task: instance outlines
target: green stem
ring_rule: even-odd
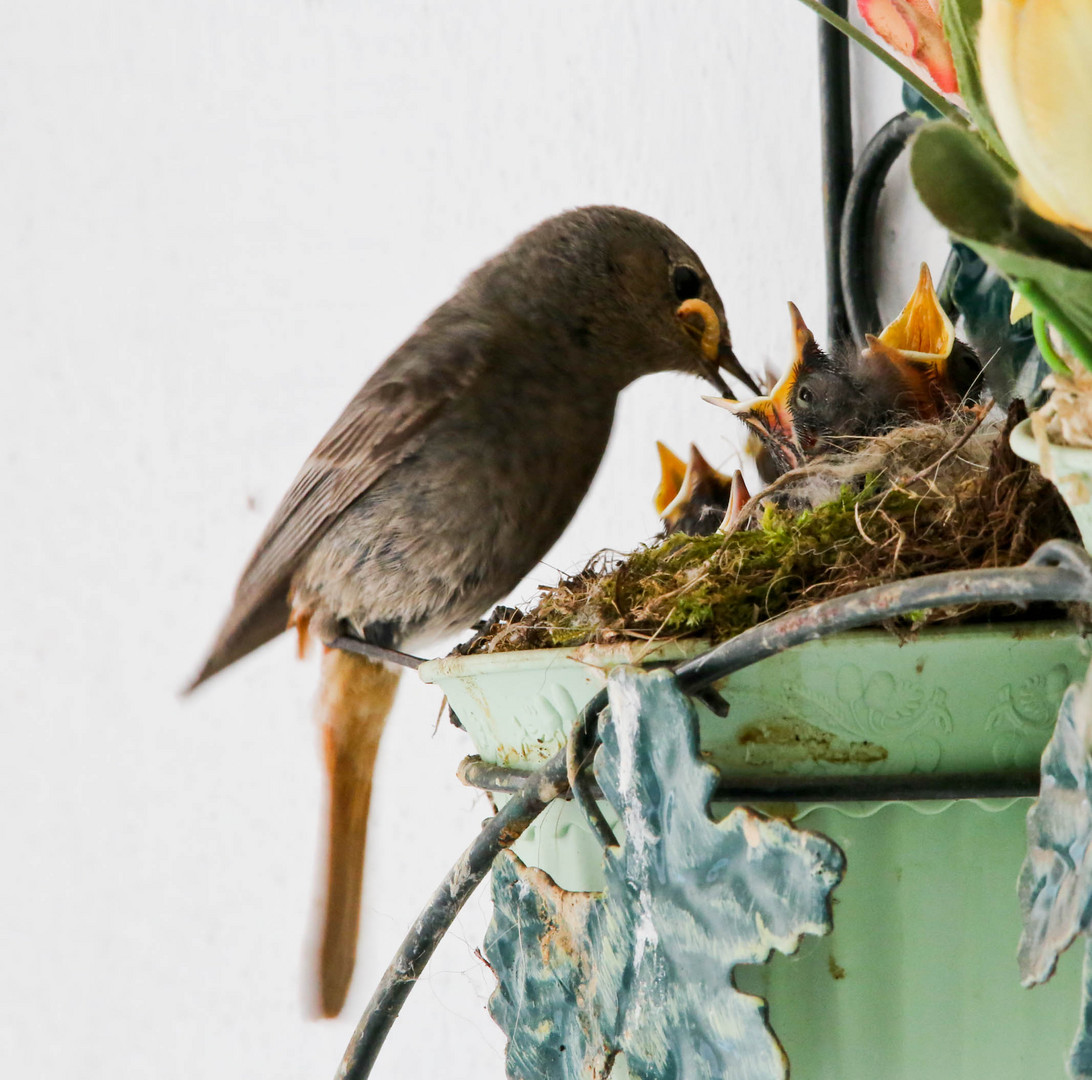
[[[1050,340],[1049,333],[1045,319],[1037,309],[1032,312],[1032,326],[1035,340],[1040,353],[1049,366],[1056,372],[1067,377],[1071,377],[1071,371],[1062,358],[1057,355]]]
[[[1058,372],[1071,375],[1068,365],[1054,352],[1044,323],[1049,322],[1061,335],[1068,346],[1086,369],[1092,372],[1092,342],[1058,305],[1051,296],[1030,279],[1018,281],[1016,288],[1033,307],[1033,328],[1037,344],[1047,363]]]
[[[907,67],[887,52],[882,46],[828,8],[819,0],[798,0],[806,7],[871,53],[913,87],[935,109],[950,120],[965,128],[969,127],[968,121],[962,111]]]

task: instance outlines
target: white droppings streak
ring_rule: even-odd
[[[619,792],[622,797],[622,818],[625,829],[629,880],[637,886],[638,918],[635,929],[634,970],[639,972],[647,947],[657,947],[659,940],[654,921],[652,895],[648,885],[651,847],[655,840],[641,814],[634,790],[634,784],[640,700],[637,688],[631,678],[623,676],[612,682],[610,688],[611,722],[615,726],[618,749]]]

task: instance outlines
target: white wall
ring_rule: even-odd
[[[787,298],[822,332],[824,306],[814,20],[790,0],[406,3],[15,0],[0,6],[0,533],[5,611],[0,623],[0,1072],[9,1077],[323,1077],[331,1074],[374,983],[419,907],[488,811],[484,799],[458,786],[452,771],[469,746],[444,722],[434,734],[439,695],[407,680],[382,751],[372,821],[358,977],[343,1020],[319,1023],[305,1015],[323,807],[319,753],[310,713],[316,666],[296,663],[285,637],[183,702],[176,694],[209,642],[256,536],[307,452],[365,377],[469,269],[539,218],[591,201],[628,204],[664,219],[700,251],[725,300],[738,353],[756,369],[788,360]],[[609,454],[586,506],[520,596],[606,545],[624,549],[654,533],[655,438],[682,450],[693,437],[718,465],[732,461],[732,418],[700,402],[698,382],[662,375],[627,392]],[[502,1040],[483,1010],[491,980],[474,953],[488,916],[483,894],[456,925],[397,1024],[375,1071],[377,1077],[502,1077]],[[939,267],[944,245],[937,230],[901,226],[886,291],[892,314],[923,256]],[[895,81],[859,56],[869,90],[856,115],[870,129],[899,108]]]

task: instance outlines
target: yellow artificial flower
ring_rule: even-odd
[[[1021,194],[1038,214],[1092,235],[1092,0],[983,0],[978,43],[978,57],[984,90],[997,128],[1021,176]]]

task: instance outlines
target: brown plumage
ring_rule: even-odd
[[[695,253],[664,225],[635,211],[592,206],[547,220],[473,274],[371,377],[316,448],[271,520],[239,582],[234,602],[194,687],[294,623],[307,625],[322,642],[346,633],[377,645],[411,649],[466,626],[514,587],[557,539],[587,490],[607,443],[618,393],[632,380],[654,371],[683,370],[718,380],[717,365],[738,374],[720,300]],[[370,662],[326,657],[321,698],[331,764],[331,871],[320,985],[325,1015],[339,1012],[351,976],[371,768],[395,681]]]
[[[323,727],[324,748],[330,795],[327,876],[323,935],[320,948],[320,1003],[326,1016],[336,1015],[347,994],[353,971],[360,913],[365,846],[374,767],[382,732],[397,689],[399,674],[383,664],[346,652],[331,649],[323,657],[319,712],[327,720]]]

